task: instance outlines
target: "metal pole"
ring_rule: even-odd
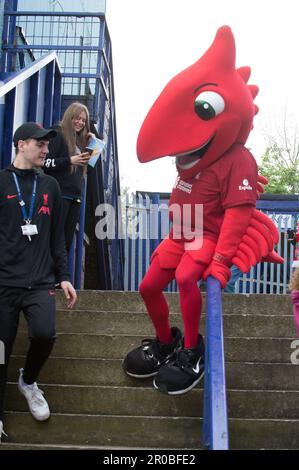
[[[85,217],[86,201],[86,189],[87,191],[86,176],[83,181],[82,200],[80,211],[79,226],[79,231],[77,236],[76,253],[76,257],[75,264],[76,262],[75,277],[75,289],[81,289],[82,285],[82,268],[83,262],[84,240]]]

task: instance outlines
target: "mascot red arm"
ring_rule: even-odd
[[[173,223],[172,230],[153,253],[150,266],[140,286],[140,291],[156,332],[156,339],[144,341],[141,346],[128,353],[123,362],[123,367],[127,374],[136,378],[154,377],[154,387],[162,392],[175,395],[184,393],[192,389],[203,376],[204,360],[204,347],[202,335],[198,334],[202,300],[197,281],[211,275],[218,279],[224,288],[230,276],[230,266],[235,263],[244,273],[262,259],[277,262],[284,261],[273,251],[278,239],[277,229],[270,219],[255,209],[257,193],[262,191],[266,181],[258,175],[255,159],[244,145],[250,132],[257,109],[253,101],[258,92],[257,86],[247,84],[250,74],[249,67],[235,68],[235,44],[233,34],[228,26],[219,28],[213,43],[206,53],[194,64],[173,78],[166,86],[149,111],[140,130],[137,143],[137,154],[140,161],[144,163],[167,156],[175,157],[178,174],[171,196],[169,208]],[[168,306],[163,290],[174,278],[177,282],[180,294],[180,305],[184,326],[184,342],[182,347],[182,334],[177,327],[170,327]]]

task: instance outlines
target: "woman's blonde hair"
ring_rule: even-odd
[[[84,105],[78,102],[74,102],[68,107],[64,113],[61,123],[62,132],[66,142],[69,150],[70,156],[76,155],[76,146],[78,146],[81,152],[84,151],[85,147],[87,146],[88,138],[87,136],[90,131],[90,124],[89,113],[88,108]],[[74,132],[73,119],[79,117],[79,116],[83,110],[86,115],[86,122],[84,128],[78,133]]]

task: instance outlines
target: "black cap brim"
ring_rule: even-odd
[[[56,137],[57,133],[55,130],[50,130],[44,129],[40,128],[42,129],[37,129],[36,132],[33,133],[31,137],[33,139],[40,140],[44,139],[45,140],[49,140],[55,137]]]

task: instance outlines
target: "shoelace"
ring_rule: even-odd
[[[173,364],[179,367],[190,367],[193,365],[190,363],[192,352],[193,351],[186,349],[182,349],[176,353],[176,356]]]
[[[158,343],[157,339],[154,339],[146,338],[142,340],[142,345],[143,351],[146,355],[151,357],[158,352]]]
[[[38,388],[37,384],[34,384],[33,388],[31,389],[32,395],[31,394],[31,399],[34,404],[40,405],[44,404],[44,401],[43,396],[39,396],[42,395],[44,395],[44,392]]]

